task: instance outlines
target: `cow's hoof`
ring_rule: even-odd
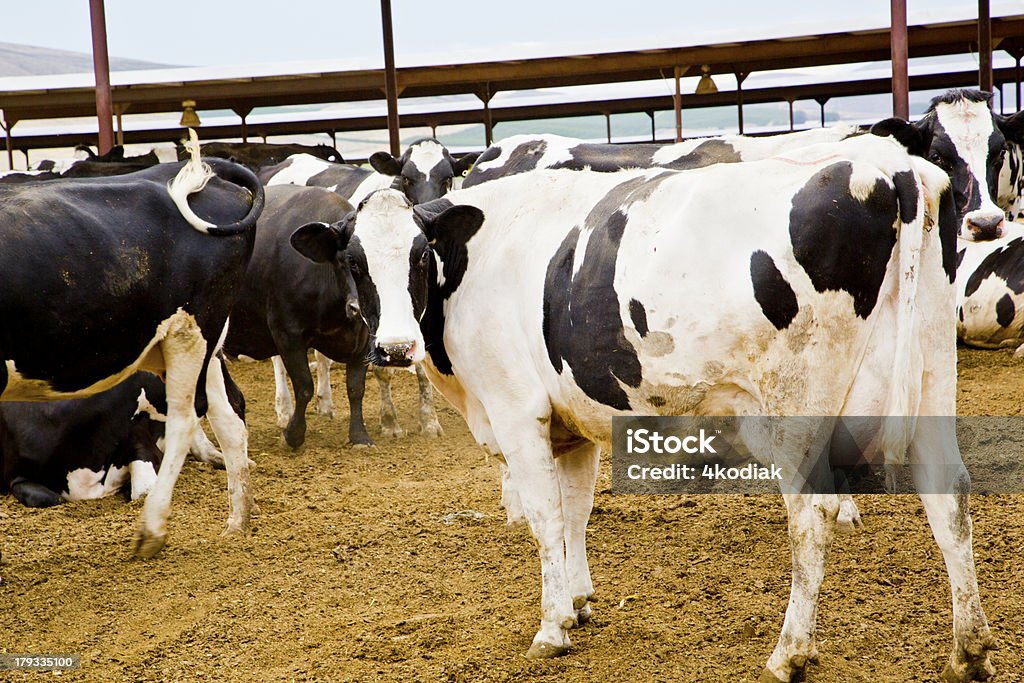
[[[133,551],[133,556],[138,559],[150,559],[156,556],[163,548],[166,542],[166,534],[156,535],[140,530],[136,536]]]
[[[995,639],[990,635],[985,635],[974,642],[959,652],[959,657],[955,653],[953,660],[948,662],[941,675],[941,680],[945,683],[967,683],[973,681],[988,681],[995,675],[995,669],[989,658],[989,652],[998,649],[998,645]]]
[[[576,627],[582,627],[592,619],[592,609],[589,603],[585,603],[583,607],[576,609]]]
[[[323,409],[318,406],[317,411],[318,416],[323,418],[334,419],[335,417],[335,412],[332,406],[325,409]]]
[[[286,445],[293,450],[297,450],[304,444],[305,436],[305,430],[293,432],[286,430],[284,433],[284,438]]]
[[[439,424],[436,419],[430,423],[422,425],[421,426],[420,430],[423,435],[434,438],[443,436],[444,432],[440,424]]]
[[[248,529],[248,525],[236,524],[228,524],[220,534],[222,538],[237,538],[246,535]]]
[[[402,438],[405,434],[405,432],[400,426],[396,425],[391,427],[382,426],[382,435],[387,438]]]
[[[761,673],[758,680],[758,683],[790,683],[790,680],[784,680],[780,679],[767,668],[765,668]]]
[[[530,659],[548,659],[564,655],[568,652],[569,646],[551,644],[546,642],[533,642],[526,655]]]
[[[349,434],[349,443],[352,447],[359,448],[371,447],[375,445],[374,441],[364,432],[360,434]]]

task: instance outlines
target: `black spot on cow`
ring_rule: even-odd
[[[1002,327],[1007,327],[1013,322],[1015,315],[1015,306],[1012,299],[1009,294],[1005,294],[998,301],[996,305],[996,317],[998,324]]]
[[[958,233],[960,224],[951,189],[943,190],[941,197],[940,196],[938,223],[943,268],[947,275],[948,281],[952,284],[954,280],[965,250],[958,255],[956,251]]]
[[[985,279],[994,275],[1004,280],[1007,287],[1017,294],[1024,293],[1024,238],[1016,238],[1008,243],[1003,247],[993,251],[986,256],[968,279],[965,289],[965,296],[969,297],[975,293]]]
[[[652,395],[647,398],[647,400],[650,404],[656,407],[663,407],[667,403],[665,398],[657,395]]]
[[[698,168],[720,163],[737,163],[742,161],[741,156],[730,143],[722,140],[709,139],[699,145],[690,152],[668,163],[660,164],[664,167],[679,170]]]
[[[584,143],[575,146],[569,150],[570,159],[552,164],[551,168],[558,169],[565,168],[573,170],[589,169],[598,172],[612,172],[632,168],[647,168],[653,165],[652,156],[662,146],[653,144],[639,144],[621,145],[594,143]]]
[[[483,157],[496,158],[500,155],[500,147],[497,154],[489,155],[490,149],[484,152],[464,180],[463,187],[468,188],[496,178],[528,172],[535,169],[539,160],[544,154],[547,149],[547,142],[543,140],[532,140],[516,146],[511,152],[507,161],[499,167],[486,169],[480,168],[481,162],[488,161]]]
[[[468,267],[468,243],[483,223],[483,213],[475,207],[462,205],[456,206],[446,199],[439,199],[414,206],[414,216],[441,262],[444,284],[438,287],[437,263],[433,257],[429,257],[426,263],[428,288],[423,316],[420,320],[421,331],[424,335],[425,349],[438,371],[449,376],[453,374],[452,365],[443,342],[444,320],[443,303],[459,288]],[[417,265],[413,261],[417,253],[415,248],[410,255],[410,273],[416,272]],[[409,290],[415,306],[418,297],[414,292],[415,283],[411,279]]]
[[[752,253],[750,261],[750,269],[755,298],[769,321],[780,331],[789,326],[799,311],[798,301],[792,288],[778,268],[770,255],[759,250]]]
[[[899,205],[899,215],[902,223],[909,224],[917,218],[919,196],[917,182],[912,171],[900,171],[893,174],[893,180]]]
[[[642,338],[646,336],[649,330],[645,308],[642,303],[635,299],[631,299],[629,305],[630,316],[634,326],[635,330],[639,333]]]
[[[635,350],[625,337],[618,295],[613,286],[619,247],[627,222],[626,210],[630,203],[647,198],[668,174],[664,173],[652,178],[634,178],[615,187],[589,212],[584,227],[589,233],[585,255],[574,276],[575,247],[583,230],[576,226],[569,232],[548,264],[545,280],[543,308],[543,331],[549,358],[556,371],[562,372],[564,362],[572,369],[574,380],[591,399],[620,410],[630,410],[629,400],[622,386],[639,387],[642,377],[641,366]]]
[[[958,251],[956,258],[956,269],[958,270],[962,263],[964,257],[966,253],[966,248]]]
[[[851,162],[838,162],[816,173],[794,197],[790,214],[790,235],[796,259],[807,273],[817,291],[845,291],[853,298],[854,310],[860,318],[867,318],[875,306],[897,235],[894,227],[900,203],[909,203],[909,198],[902,200],[897,195],[899,185],[894,189],[881,177],[863,200],[854,197],[850,192]]]
[[[958,315],[960,322],[964,322],[964,316],[962,307],[958,307]]]

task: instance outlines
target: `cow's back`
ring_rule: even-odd
[[[59,391],[79,390],[118,372],[135,361],[162,323],[181,309],[204,321],[226,318],[253,246],[254,230],[248,229],[233,235],[214,236],[201,233],[184,220],[168,194],[167,184],[182,165],[169,164],[114,178],[56,180],[48,183],[0,186],[0,232],[5,247],[0,254],[4,285],[0,290],[0,314],[7,322],[0,333],[0,355],[23,376],[48,381]],[[248,216],[255,201],[247,189],[215,177],[189,201],[196,214],[217,225],[231,224]]]

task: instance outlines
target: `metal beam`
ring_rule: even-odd
[[[95,110],[98,121],[99,140],[98,145],[98,154],[103,155],[110,151],[113,144],[113,120],[111,87],[110,81],[104,6],[104,0],[90,0],[90,12],[92,36],[93,59],[95,79]]]

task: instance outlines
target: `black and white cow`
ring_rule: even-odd
[[[141,369],[164,375],[168,405],[165,455],[154,487],[146,499],[134,550],[141,557],[154,556],[164,545],[172,490],[197,425],[196,416],[206,414],[224,451],[229,491],[228,531],[246,530],[251,505],[245,423],[231,408],[220,363],[210,361],[221,341],[253,247],[256,220],[263,206],[264,192],[256,177],[245,168],[216,158],[200,164],[197,142],[192,162],[161,164],[140,172],[111,178],[61,179],[48,182],[0,186],[0,317],[8,321],[0,335],[0,401],[37,401],[79,398],[109,389]]]
[[[332,360],[346,363],[346,383],[349,401],[349,439],[352,444],[372,445],[361,415],[366,373],[369,332],[363,317],[352,269],[361,267],[344,252],[345,244],[339,243],[339,257],[323,263],[313,263],[293,249],[289,240],[295,229],[313,219],[333,223],[341,221],[352,211],[352,205],[335,193],[319,187],[276,186],[267,188],[265,209],[259,221],[255,248],[245,276],[245,284],[234,309],[224,348],[227,353],[259,359],[273,358],[277,390],[275,405],[279,426],[283,428],[286,442],[294,449],[303,444],[306,430],[305,409],[314,394],[307,353],[311,347]],[[285,376],[289,377],[296,396],[292,402]],[[373,310],[366,312],[373,319]]]
[[[887,423],[879,448],[887,463],[913,463],[919,490],[951,495],[921,495],[953,585],[954,645],[946,680],[983,679],[992,673],[988,652],[993,643],[980,601],[971,547],[967,477],[950,421],[924,428],[912,416],[955,414],[955,361],[953,297],[955,222],[944,173],[890,141],[863,135],[840,143],[810,146],[770,160],[685,171],[657,169],[611,173],[543,171],[496,180],[417,207],[395,190],[373,193],[346,224],[303,226],[292,239],[297,248],[316,260],[330,259],[340,231],[360,239],[381,312],[371,343],[376,362],[400,365],[423,360],[433,383],[464,416],[476,441],[503,456],[540,551],[543,618],[528,655],[548,658],[569,649],[568,629],[588,619],[593,589],[586,556],[586,526],[592,506],[599,450],[610,445],[612,417],[622,415],[861,415],[906,416]],[[814,636],[818,593],[839,507],[838,496],[820,492],[810,495],[785,494],[794,559],[792,591],[783,629],[762,680],[797,680],[817,653]],[[742,435],[752,453],[763,453],[793,477],[816,434],[795,428]]]
[[[159,163],[157,155],[152,151],[147,154],[124,158],[123,149],[119,145],[106,155],[97,156],[87,147],[81,146],[77,149],[89,152],[90,158],[58,162],[50,160],[42,161],[31,171],[12,171],[0,173],[0,182],[5,184],[49,180],[60,178],[80,178],[122,175],[146,169]]]
[[[664,167],[680,170],[699,168],[718,163],[731,163],[762,159],[793,149],[813,144],[839,141],[857,133],[855,126],[842,125],[770,136],[752,137],[737,135],[694,139],[666,145],[653,143],[619,144],[592,143],[578,139],[549,134],[512,136],[496,142],[479,156],[463,183],[463,187],[468,188],[493,179],[546,168],[611,172],[632,168]]]
[[[999,175],[996,202],[998,206],[1006,211],[1008,220],[1024,222],[1024,146],[1007,138],[1005,159]]]
[[[876,124],[872,130],[879,134],[892,134],[913,153],[932,160],[950,175],[959,222],[958,266],[956,283],[958,336],[964,343],[985,348],[1017,346],[1021,343],[1024,319],[1024,268],[1020,243],[1021,229],[1011,220],[1021,200],[1020,144],[1024,142],[1024,113],[1006,117],[991,112],[989,92],[955,89],[935,98],[924,116],[914,123],[892,118]]]
[[[439,198],[459,182],[478,156],[473,152],[457,159],[435,138],[423,138],[412,143],[398,160],[388,152],[375,152],[369,159],[372,170],[350,165],[332,164],[303,155],[292,157],[281,165],[265,169],[259,176],[267,186],[289,184],[323,187],[334,191],[355,206],[373,191],[393,187],[400,188],[414,204]],[[381,430],[386,436],[395,437],[403,434],[391,396],[391,371],[375,367],[374,374],[378,381],[381,397]],[[421,368],[416,366],[420,397],[419,412],[420,432],[430,436],[440,436],[443,431],[436,417],[430,384]],[[315,356],[317,372],[317,408],[320,415],[333,416],[333,400],[329,374],[330,359],[318,352]],[[287,395],[287,389],[278,379],[277,396]]]
[[[80,399],[40,403],[0,401],[0,489],[10,491],[24,506],[45,507],[68,501],[102,498],[124,490],[133,501],[148,493],[156,479],[156,472],[161,460],[167,409],[164,383],[156,375],[140,371],[107,391]],[[218,463],[220,456],[201,429],[196,429],[189,452],[198,459]],[[244,420],[244,399],[224,367],[225,381],[233,408]]]
[[[210,142],[201,144],[201,155],[228,159],[244,165],[257,172],[262,168],[282,163],[291,155],[306,155],[333,163],[345,163],[342,155],[333,147],[326,145],[308,145],[288,143],[238,143]],[[178,160],[188,159],[188,153],[182,144],[178,142],[177,147]]]

